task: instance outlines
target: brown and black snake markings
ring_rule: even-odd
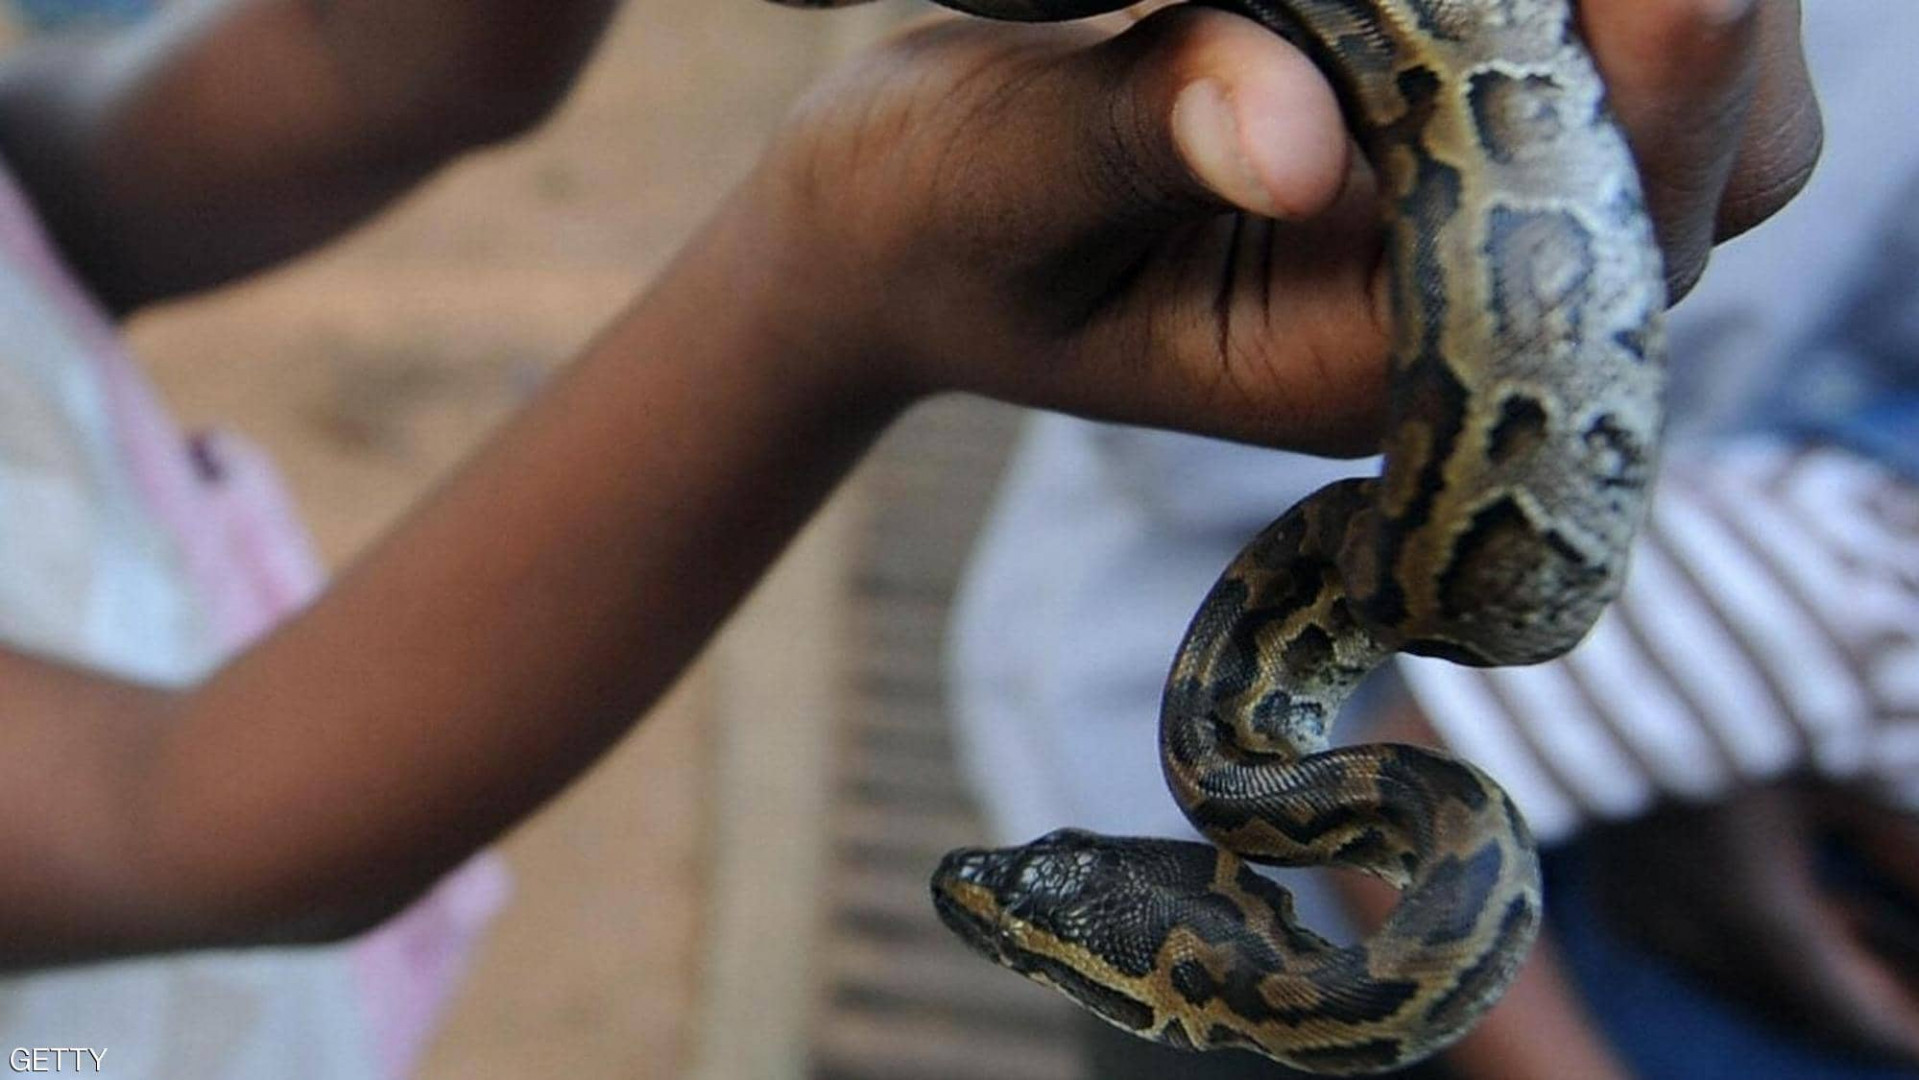
[[[1541,898],[1535,850],[1522,819],[1499,786],[1470,765],[1431,750],[1380,744],[1327,749],[1327,731],[1356,682],[1398,650],[1480,665],[1537,663],[1570,649],[1616,593],[1653,474],[1660,424],[1663,278],[1631,158],[1576,34],[1569,0],[1230,0],[1224,4],[1304,44],[1333,79],[1381,186],[1396,317],[1390,430],[1382,475],[1325,487],[1267,527],[1228,567],[1194,619],[1175,659],[1162,702],[1161,752],[1171,792],[1210,845],[1059,831],[1017,848],[952,852],[933,877],[934,900],[947,925],[989,958],[1062,991],[1114,1024],[1174,1047],[1252,1049],[1295,1067],[1336,1074],[1379,1072],[1428,1056],[1460,1037],[1506,988],[1538,930]],[[1335,946],[1294,923],[1290,897],[1247,864],[1356,867],[1401,887],[1401,899],[1382,928],[1355,945]],[[1067,19],[1118,6],[1117,0],[947,0],[980,16]]]

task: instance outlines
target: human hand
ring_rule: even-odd
[[[1595,875],[1604,909],[1618,929],[1710,983],[1716,990],[1803,1034],[1856,1052],[1919,1064],[1919,875],[1919,823],[1839,791],[1773,785],[1706,807],[1675,807],[1636,822],[1595,833]],[[1841,889],[1822,884],[1815,873],[1821,840],[1838,840],[1881,881],[1878,889]]]
[[[950,20],[902,36],[814,95],[799,110],[735,207],[758,217],[741,258],[770,318],[803,350],[852,358],[856,385],[903,399],[951,388],[1087,415],[1319,451],[1360,453],[1373,447],[1384,415],[1389,304],[1369,172],[1355,160],[1331,89],[1299,51],[1250,21],[1217,11],[1181,8],[1158,13],[1118,36],[1088,25],[1012,27]],[[1713,241],[1763,220],[1795,192],[1816,159],[1820,124],[1800,60],[1794,0],[1617,2],[1585,5],[1581,19],[1639,155],[1676,295],[1698,277]]]

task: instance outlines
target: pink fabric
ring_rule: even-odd
[[[176,528],[190,523],[208,551],[210,602],[234,645],[244,644],[314,597],[321,575],[305,534],[298,526],[283,487],[264,454],[236,435],[220,433],[200,436],[191,445],[200,483],[190,491],[198,507],[177,506]],[[355,974],[376,1055],[393,1078],[412,1074],[482,932],[505,903],[510,891],[510,878],[498,857],[483,853],[443,880],[425,897],[357,943],[353,951]],[[177,461],[187,458],[178,444],[128,445],[133,454],[165,453]],[[120,399],[137,404],[142,395],[128,391]],[[135,415],[121,430],[133,430],[144,418]]]
[[[47,239],[36,215],[11,177],[0,168],[0,250],[18,266],[40,276],[61,317],[86,345],[106,394],[110,420],[128,471],[149,511],[176,539],[184,566],[225,653],[237,651],[312,600],[322,585],[324,571],[279,479],[264,455],[239,437],[222,433],[187,439],[164,408],[158,395],[125,351],[110,319],[78,285]],[[391,1078],[412,1072],[480,934],[507,899],[510,879],[498,858],[485,853],[449,876],[416,904],[351,947],[353,968],[375,1056]]]

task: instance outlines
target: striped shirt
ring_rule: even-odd
[[[1585,821],[1631,817],[1663,798],[1701,802],[1737,784],[1801,772],[1861,785],[1903,806],[1919,808],[1919,487],[1866,458],[1833,447],[1800,447],[1776,439],[1746,438],[1668,465],[1621,596],[1580,646],[1559,661],[1525,668],[1473,669],[1411,657],[1400,664],[1412,693],[1447,743],[1506,784],[1544,842],[1566,838]]]

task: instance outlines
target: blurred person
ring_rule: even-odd
[[[1624,598],[1569,659],[1539,668],[1478,670],[1412,657],[1361,692],[1337,741],[1441,741],[1505,782],[1546,845],[1548,933],[1506,1002],[1446,1058],[1405,1075],[1476,1077],[1893,1077],[1919,1072],[1919,886],[1912,810],[1919,802],[1919,343],[1919,138],[1884,124],[1881,106],[1919,90],[1904,43],[1919,29],[1919,13],[1862,0],[1833,0],[1807,12],[1808,51],[1830,122],[1822,172],[1787,213],[1723,251],[1697,291],[1672,313],[1670,458]],[[1017,843],[1064,824],[1130,835],[1194,835],[1163,787],[1157,742],[1160,690],[1180,634],[1223,565],[1276,513],[1328,482],[1369,468],[1058,417],[1031,420],[959,598],[950,649],[960,747],[999,843]],[[1180,1055],[1087,1021],[1089,1075],[1210,1080],[1291,1075],[1247,1054]],[[1392,904],[1385,888],[1340,890],[1289,872],[1306,925],[1348,937]]]
[[[407,1057],[372,1047],[381,1006],[356,997],[345,963],[288,973],[283,950],[61,971],[64,966],[227,947],[336,942],[382,924],[588,768],[681,673],[726,614],[876,435],[916,399],[953,389],[1099,416],[1318,449],[1362,444],[1377,431],[1386,340],[1374,319],[1370,213],[1339,212],[1352,159],[1331,90],[1298,51],[1250,22],[1218,12],[1175,10],[1115,38],[1094,27],[1007,28],[953,21],[903,37],[805,99],[755,169],[669,269],[465,469],[322,593],[261,465],[228,439],[183,439],[117,346],[110,317],[246,277],[332,239],[462,152],[521,133],[547,114],[589,52],[612,4],[513,0],[259,0],[183,5],[130,32],[23,49],[0,67],[0,152],[12,170],[0,198],[0,310],[10,345],[0,355],[0,636],[7,719],[0,729],[0,965],[19,973],[0,988],[0,1021],[17,1044],[113,1045],[118,1075],[348,1076],[403,1072]],[[1797,62],[1768,52],[1715,0],[1596,14],[1617,95],[1649,147],[1642,161],[1678,275],[1697,270],[1716,221],[1730,232],[1775,210],[1816,153],[1811,141],[1755,147],[1738,121],[1754,71]],[[1301,230],[1350,242],[1277,251],[1268,294],[1246,300],[1312,331],[1252,339],[1223,356],[1216,274],[1188,257],[1235,209],[1297,218]],[[1215,395],[1220,363],[1246,363],[1243,399]],[[1338,353],[1353,363],[1335,382],[1305,358]],[[1766,106],[1804,123],[1811,102],[1781,99]],[[1659,138],[1675,122],[1697,137]]]
[[[372,5],[341,5],[324,21],[300,3],[197,4],[145,29],[111,31],[156,5],[23,0],[19,9],[35,29],[88,32],[84,37],[47,36],[0,60],[0,322],[8,345],[0,356],[0,679],[9,711],[0,733],[10,817],[37,840],[0,842],[9,878],[57,872],[64,860],[44,858],[43,844],[88,840],[71,800],[46,795],[48,782],[89,787],[101,770],[81,759],[22,789],[13,770],[45,769],[59,745],[34,734],[64,716],[86,726],[88,687],[104,677],[171,691],[197,682],[318,592],[323,573],[271,467],[251,445],[223,431],[183,436],[120,344],[111,320],[149,302],[211,285],[320,241],[407,185],[386,169],[425,171],[444,157],[521,129],[563,91],[610,3],[494,4],[465,26],[447,15],[475,5],[417,2],[390,6],[416,20],[402,46],[380,54],[341,36],[371,31]],[[475,940],[506,896],[505,870],[484,854],[470,860],[376,930],[333,948],[227,950],[105,963],[0,978],[0,1038],[7,1046],[104,1048],[100,1069],[127,1076],[366,1078],[409,1074]],[[128,258],[170,263],[150,293],[124,293]],[[149,710],[127,708],[116,721],[127,749],[141,753]],[[354,115],[351,99],[371,79],[384,80],[386,113]],[[0,955],[33,949],[34,929],[0,918]],[[409,54],[468,54],[474,62],[395,79],[418,64]],[[450,123],[448,137],[399,154],[423,127]],[[368,62],[352,75],[316,64],[336,51]],[[270,145],[289,152],[285,161],[248,160]],[[535,8],[551,16],[534,30],[520,25]],[[334,218],[294,222],[300,211]]]

